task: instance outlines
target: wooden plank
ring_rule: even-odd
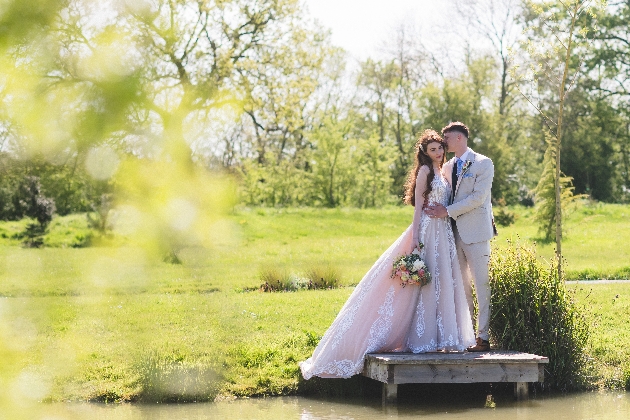
[[[550,362],[546,357],[526,353],[511,351],[492,351],[483,353],[425,353],[421,354],[405,353],[393,353],[371,354],[366,355],[363,375],[383,383],[382,396],[383,405],[388,406],[397,400],[397,385],[411,383],[467,383],[490,382],[514,382],[515,397],[520,400],[528,399],[529,382],[542,382],[544,378],[544,365]]]
[[[363,375],[381,382],[386,383],[393,383],[393,373],[394,365],[382,364],[379,363],[378,360],[374,360],[366,359],[364,367]]]
[[[393,353],[371,354],[366,355],[363,375],[383,383],[382,398],[385,407],[396,401],[398,384],[417,383],[468,383],[491,382],[514,382],[515,397],[522,400],[528,398],[529,382],[542,382],[544,378],[544,365],[550,362],[547,357],[512,351],[492,351],[483,353],[426,353],[422,354],[404,353]]]
[[[538,366],[530,364],[486,364],[480,365],[470,364],[466,365],[462,364],[454,364],[450,365],[440,364],[429,364],[415,365],[406,364],[402,365],[395,365],[393,382],[397,384],[416,383],[465,383],[488,382],[536,382],[539,378],[539,371]]]
[[[397,398],[397,385],[395,384],[384,383],[383,385],[382,392],[382,401],[383,405],[391,404],[396,402]]]
[[[526,400],[528,399],[529,391],[529,384],[526,382],[517,382],[514,384],[515,390],[515,398],[520,401]]]
[[[461,353],[422,353],[418,354],[408,353],[376,353],[365,355],[368,360],[378,361],[379,364],[393,364],[397,365],[410,364],[466,364],[473,363],[477,364],[518,363],[544,364],[549,363],[548,357],[513,351],[492,351],[484,353],[473,353],[469,352]]]

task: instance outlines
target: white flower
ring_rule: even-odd
[[[416,273],[417,272],[425,267],[425,265],[423,261],[421,260],[416,260],[413,264],[413,269]]]
[[[411,254],[414,255],[420,255],[420,251],[416,248],[415,247]]]

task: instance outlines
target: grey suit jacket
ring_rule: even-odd
[[[491,190],[494,173],[494,167],[492,161],[485,156],[477,153],[470,149],[461,174],[458,178],[457,185],[453,186],[455,194],[451,204],[447,208],[448,214],[455,220],[458,232],[463,242],[467,244],[481,242],[490,240],[495,234],[493,222],[491,199]],[[443,166],[443,174],[452,186],[452,170],[456,160],[452,158]]]

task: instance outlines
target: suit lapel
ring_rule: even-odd
[[[471,152],[468,157],[464,163],[465,166],[467,162],[471,162],[466,172],[462,169],[462,172],[458,178],[457,183],[455,187],[453,197],[455,197],[455,196],[463,178],[464,178],[464,174],[470,171],[470,169],[474,163],[475,161],[475,157],[476,157],[475,153],[471,151]]]

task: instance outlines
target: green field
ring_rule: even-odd
[[[313,382],[302,382],[297,363],[308,356],[364,272],[410,223],[412,212],[410,208],[391,207],[383,209],[238,209],[228,217],[230,235],[212,249],[190,248],[181,253],[182,264],[168,264],[124,243],[124,238],[106,239],[120,246],[74,247],[99,242],[99,237],[88,229],[83,214],[56,219],[43,249],[23,249],[15,236],[24,226],[25,221],[0,223],[0,351],[5,362],[0,368],[0,378],[13,378],[27,371],[42,387],[41,399],[58,401],[75,400],[127,401],[132,400],[200,400],[222,396],[278,395],[310,391]],[[623,277],[630,273],[629,206],[599,205],[581,207],[568,218],[564,247],[569,276]],[[594,323],[590,353],[593,359],[592,386],[630,387],[630,334],[626,328],[630,306],[630,283],[601,285],[574,285],[579,302],[588,307],[588,317]],[[267,293],[258,292],[261,270],[277,268],[299,275],[313,268],[331,266],[340,270],[343,287],[331,290]],[[506,245],[508,240],[536,241],[537,233],[529,209],[516,208],[516,224],[500,230],[500,236],[492,242],[495,249]],[[553,256],[553,244],[539,244],[538,251],[545,259]]]

